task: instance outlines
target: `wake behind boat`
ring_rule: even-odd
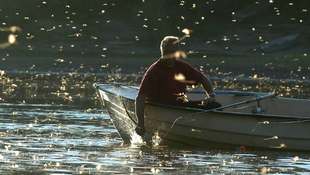
[[[152,103],[146,103],[145,110],[145,126],[147,134],[157,135],[165,141],[171,141],[177,143],[202,147],[225,148],[234,148],[242,145],[246,147],[305,151],[310,151],[310,100],[274,97],[277,94],[267,93],[248,92],[234,91],[215,91],[217,95],[217,101],[224,105],[220,108],[209,110],[174,106]],[[119,134],[125,142],[129,142],[134,134],[137,121],[135,114],[135,100],[138,90],[138,86],[131,86],[123,84],[105,84],[95,83],[94,86],[103,105],[109,114]],[[205,91],[193,90],[187,93],[189,100],[200,100],[205,98]]]

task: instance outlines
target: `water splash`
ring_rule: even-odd
[[[143,145],[147,144],[143,141],[143,138],[134,132],[131,134],[131,147],[135,147]]]
[[[157,147],[161,146],[162,140],[162,138],[158,135],[157,131],[152,138],[152,145],[153,147]]]

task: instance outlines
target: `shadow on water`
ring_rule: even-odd
[[[250,150],[246,151],[232,150],[215,150],[195,148],[167,147],[150,147],[138,145],[123,145],[122,141],[111,122],[109,117],[105,110],[101,108],[92,85],[95,82],[107,82],[114,81],[132,84],[139,82],[136,77],[116,76],[68,75],[32,74],[13,74],[2,78],[1,88],[0,119],[0,174],[34,173],[43,174],[57,173],[70,174],[86,174],[115,173],[127,174],[131,173],[146,174],[162,173],[167,174],[180,174],[196,173],[200,174],[253,173],[302,173],[310,171],[309,153],[273,152]],[[309,98],[309,85],[303,85],[295,83],[258,81],[227,81],[223,79],[214,81],[217,89],[263,91],[268,92],[283,86],[282,96]]]

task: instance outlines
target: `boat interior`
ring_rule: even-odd
[[[232,112],[236,112],[258,114],[277,115],[281,116],[294,117],[310,117],[310,114],[308,113],[310,105],[310,100],[303,99],[285,98],[274,96],[276,97],[270,97],[270,93],[249,92],[235,91],[215,91],[217,95],[216,96],[216,100],[224,106],[240,103],[240,104],[232,107],[224,108],[223,111]],[[204,90],[194,90],[196,91],[191,91],[187,93],[188,99],[191,100],[200,100],[206,97]],[[265,98],[259,99],[264,96],[268,96]]]

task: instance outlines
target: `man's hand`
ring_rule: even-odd
[[[215,95],[211,96],[208,97],[210,98],[206,98],[202,101],[201,105],[204,106],[209,105],[207,104],[211,103],[215,101]]]
[[[141,136],[143,136],[145,132],[145,127],[143,126],[144,127],[137,126],[135,129],[136,133]]]

